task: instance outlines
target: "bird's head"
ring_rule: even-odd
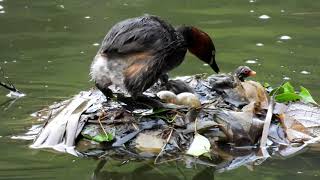
[[[251,69],[247,66],[240,66],[234,71],[234,75],[240,79],[240,81],[244,81],[245,79],[246,78],[251,76],[255,76],[256,74],[256,72]]]
[[[183,36],[187,44],[188,50],[197,57],[206,63],[217,73],[219,73],[219,68],[215,60],[215,54],[216,52],[215,47],[209,35],[201,30],[191,26],[182,26],[177,28],[177,31],[181,33]]]

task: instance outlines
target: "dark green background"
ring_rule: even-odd
[[[88,1],[80,0],[4,0],[0,5],[4,7],[5,13],[0,14],[0,64],[5,70],[10,78],[28,96],[19,100],[7,110],[1,107],[0,114],[0,179],[89,179],[97,163],[95,160],[77,158],[69,155],[28,149],[29,142],[15,140],[11,140],[9,136],[25,132],[27,128],[36,123],[29,118],[29,114],[56,101],[68,98],[82,90],[88,90],[92,85],[88,76],[89,65],[98,48],[94,43],[99,43],[111,26],[115,23],[126,18],[142,15],[146,13],[158,15],[175,25],[186,24],[197,26],[210,34],[214,39],[217,50],[217,60],[222,72],[228,72],[245,63],[246,60],[258,59],[258,63],[250,65],[258,74],[256,80],[276,85],[280,84],[285,76],[290,77],[293,85],[302,85],[311,90],[316,100],[320,100],[319,83],[319,59],[320,1],[310,0],[261,0],[251,3],[247,0],[159,0],[92,0]],[[320,160],[318,154],[309,152],[286,160],[270,160],[252,172],[243,167],[236,170],[221,174],[215,174],[215,179],[258,179],[262,180],[285,179],[319,179]],[[156,167],[143,171],[132,171],[141,165],[133,163],[122,167],[110,165],[103,170],[114,171],[107,176],[115,175],[113,179],[168,179],[173,176],[190,178],[203,169],[184,169],[183,163],[178,166],[183,170],[177,170],[176,166],[166,165]],[[188,55],[183,65],[172,72],[172,76],[193,74],[206,72],[213,73],[209,68],[192,56]],[[7,101],[6,95],[7,91],[2,88],[0,92],[0,103]],[[293,39],[280,43],[278,38],[283,35],[289,35]],[[270,15],[270,19],[264,20],[257,18],[264,14]],[[299,73],[304,70],[312,73],[307,75]],[[202,179],[214,179],[207,174]],[[258,47],[255,43],[264,43],[263,47]],[[121,171],[120,175],[114,172]]]

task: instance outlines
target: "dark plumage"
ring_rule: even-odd
[[[171,70],[181,64],[184,59],[187,49],[203,61],[207,63],[218,73],[219,69],[215,61],[215,48],[210,37],[205,33],[200,30],[193,27],[180,27],[176,30],[169,24],[157,17],[149,15],[125,20],[118,23],[112,27],[105,37],[99,50],[92,64],[90,73],[98,88],[106,94],[109,94],[108,87],[112,84],[124,88],[134,97],[140,95],[147,89],[164,76]]]
[[[218,90],[234,88],[240,84],[242,82],[244,82],[245,78],[252,76],[253,76],[257,73],[256,72],[252,70],[247,66],[240,66],[232,73],[234,74],[225,74],[213,75],[208,78],[210,84],[213,89]]]
[[[249,87],[246,85],[248,81],[244,81],[246,77],[253,76],[257,73],[249,68],[250,67],[244,66],[240,66],[232,73],[234,74],[227,74],[213,75],[209,77],[208,76],[209,83],[213,90],[217,91],[217,92],[221,93],[225,101],[230,103],[238,107],[246,105],[249,103],[251,98],[247,95],[249,94],[247,88],[245,87]]]

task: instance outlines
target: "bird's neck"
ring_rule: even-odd
[[[243,75],[236,71],[236,72],[233,73],[233,76],[237,78],[242,82],[246,81],[245,80],[245,77]]]
[[[178,31],[183,37],[187,46],[188,47],[192,47],[194,43],[193,36],[192,28],[194,27],[188,26],[181,26],[177,28],[176,27],[176,31]]]

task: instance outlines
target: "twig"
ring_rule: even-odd
[[[5,83],[0,81],[0,85],[5,88],[11,91],[16,92],[17,92],[17,89],[16,88],[6,84]]]
[[[108,135],[103,126],[101,122],[101,117],[105,117],[105,113],[103,110],[103,115],[98,117],[98,121],[101,128],[106,136]]]
[[[198,118],[196,118],[194,124],[195,124],[194,126],[195,130],[194,128],[194,134],[198,134],[197,130],[197,126]]]
[[[269,105],[266,117],[264,123],[263,130],[260,142],[260,149],[264,157],[268,157],[269,156],[267,152],[266,151],[266,147],[267,139],[269,132],[270,125],[273,113],[274,105],[274,99],[273,95],[270,99]]]
[[[266,117],[264,123],[262,135],[260,141],[260,151],[264,157],[268,157],[270,156],[268,152],[266,150],[267,139],[269,132],[269,130],[273,113],[275,97],[280,88],[278,88],[273,94],[270,98],[270,100]],[[280,84],[283,85],[285,81],[286,80],[282,80],[284,81]]]
[[[166,146],[170,140],[174,129],[173,127],[170,127],[171,129],[170,133],[167,139],[166,138],[166,143],[162,146],[161,150],[157,156],[154,161],[154,164],[160,164],[160,161],[159,163],[157,162],[159,157],[161,156]]]
[[[0,85],[9,90],[15,92],[19,92],[19,90],[12,84],[10,80],[6,78],[5,74],[2,67],[0,65],[0,70],[2,75],[4,78],[6,82],[6,83],[0,81]]]

